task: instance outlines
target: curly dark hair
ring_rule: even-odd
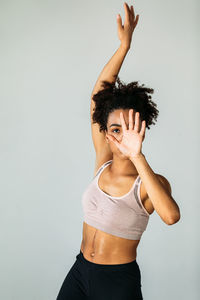
[[[102,85],[103,89],[94,94],[92,98],[95,103],[95,107],[93,111],[92,119],[93,123],[98,123],[100,126],[98,131],[107,131],[107,123],[108,117],[110,112],[112,112],[116,109],[130,109],[132,108],[140,113],[141,122],[143,120],[147,121],[146,122],[146,128],[150,129],[150,125],[155,124],[153,120],[157,121],[157,117],[159,112],[157,109],[157,104],[151,100],[151,95],[147,95],[149,93],[153,94],[154,89],[146,87],[145,88],[143,83],[140,87],[137,81],[126,84],[120,80],[119,76],[113,76],[117,79],[111,83],[106,80],[102,81]],[[117,82],[118,88],[116,85]]]

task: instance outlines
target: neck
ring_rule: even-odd
[[[118,175],[125,176],[131,176],[138,175],[138,172],[135,166],[131,160],[125,157],[126,158],[120,158],[120,157],[113,154],[113,157],[112,162],[110,166],[110,172],[114,175],[120,176]]]

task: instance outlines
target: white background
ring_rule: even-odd
[[[99,73],[120,45],[117,33],[116,15],[120,13],[124,23],[124,13],[123,2],[118,0],[106,1],[47,1],[41,0],[27,1],[13,1],[0,0],[0,9],[0,178],[0,300],[55,300],[64,279],[79,252],[82,236],[82,216],[81,197],[84,190],[93,177],[95,154],[91,137],[90,118],[90,96]],[[126,57],[119,74],[120,79],[126,83],[137,80],[154,89],[153,99],[160,111],[156,125],[147,130],[143,148],[143,153],[154,172],[161,174],[169,180],[172,188],[172,194],[181,209],[181,221],[171,226],[166,225],[155,211],[150,218],[149,224],[138,247],[137,260],[141,270],[143,295],[145,300],[196,300],[200,298],[199,279],[199,210],[199,134],[198,130],[199,98],[198,70],[199,32],[197,0],[141,0],[127,3],[134,5],[135,13],[141,15],[133,36],[131,48]]]

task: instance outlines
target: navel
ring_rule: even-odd
[[[90,255],[92,256],[90,257],[94,257],[95,253],[94,251],[95,241],[97,230],[98,229],[96,229],[93,240],[93,253],[92,251]]]

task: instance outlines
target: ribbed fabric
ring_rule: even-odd
[[[108,166],[113,160],[109,160],[102,165],[97,172],[95,176],[84,192],[82,198],[82,204],[84,215],[84,220],[87,224],[92,226],[107,233],[120,237],[133,240],[139,240],[146,229],[149,219],[149,214],[144,207],[141,200],[140,195],[140,191],[141,179],[139,175],[137,177],[134,183],[129,192],[121,197],[114,197],[107,194],[101,190],[98,184],[98,180],[100,175],[106,166]]]

